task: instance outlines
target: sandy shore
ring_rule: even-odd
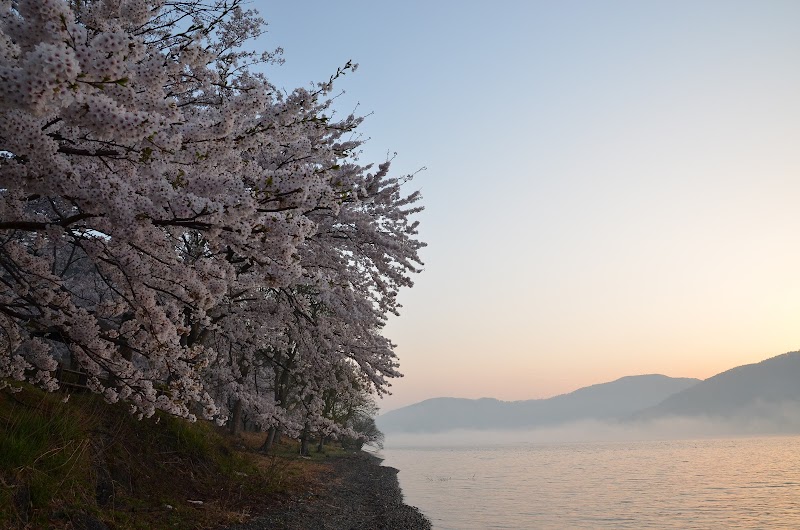
[[[416,508],[404,504],[397,477],[397,469],[380,465],[381,459],[368,453],[360,452],[330,459],[331,468],[324,477],[322,486],[315,491],[286,499],[267,514],[257,517],[245,524],[231,527],[227,530],[264,530],[271,529],[304,530],[308,529],[345,530],[430,530],[431,524]]]

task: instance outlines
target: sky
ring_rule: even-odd
[[[365,114],[362,162],[380,162],[397,152],[392,168],[397,174],[417,173],[408,190],[422,190],[426,210],[419,216],[425,266],[412,289],[401,293],[402,316],[390,320],[385,332],[396,344],[403,374],[380,404],[385,411],[438,396],[516,400],[548,397],[628,375],[659,373],[671,376],[706,378],[738,365],[756,362],[800,347],[800,31],[800,1],[598,1],[310,1],[302,2],[251,1],[270,25],[253,47],[260,49],[284,48],[285,64],[266,70],[273,83],[288,90],[326,79],[351,58],[360,68],[337,83],[337,110]]]

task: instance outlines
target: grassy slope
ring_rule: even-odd
[[[245,520],[251,515],[264,511],[283,494],[306,488],[324,467],[324,455],[315,455],[311,460],[297,458],[297,444],[289,442],[279,445],[272,456],[261,455],[255,450],[263,439],[262,434],[248,434],[235,438],[211,424],[202,421],[193,424],[165,415],[138,421],[121,405],[109,406],[96,396],[85,394],[73,395],[67,403],[62,402],[65,394],[48,394],[26,387],[21,393],[0,392],[0,528],[83,528],[93,520],[102,522],[112,529],[167,527],[181,529],[212,528]]]

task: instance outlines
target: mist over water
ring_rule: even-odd
[[[425,447],[466,447],[523,443],[542,443],[613,442],[696,439],[751,436],[800,434],[800,404],[771,405],[762,414],[755,408],[744,410],[741,415],[728,418],[700,416],[690,417],[670,417],[651,420],[608,421],[588,420],[532,429],[500,430],[454,430],[438,433],[387,433],[386,446],[390,448]]]
[[[656,375],[629,376],[544,400],[505,402],[493,399],[436,398],[384,414],[379,424],[387,434],[384,464],[398,468],[400,483],[408,503],[419,507],[439,529],[532,528],[800,528],[800,368],[800,352],[789,352],[755,364],[733,368],[701,382]]]
[[[621,436],[664,434],[664,430],[697,428],[692,422],[673,421],[638,429],[586,422],[559,429],[530,431],[531,439],[520,440],[521,433],[480,433],[485,439],[462,435],[416,438],[417,446],[400,447],[398,437],[388,438],[384,465],[397,467],[406,502],[420,508],[439,530],[506,528],[800,528],[800,436],[641,440],[622,440]],[[563,441],[570,436],[584,436],[593,429],[594,441]],[[667,433],[677,438],[682,432]],[[453,445],[434,446],[445,441]]]

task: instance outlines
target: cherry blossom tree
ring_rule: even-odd
[[[257,68],[279,61],[279,51],[259,54],[243,50],[245,42],[263,31],[263,21],[238,0],[22,0],[0,3],[0,373],[0,387],[17,379],[55,390],[54,369],[67,360],[88,373],[90,387],[111,402],[125,399],[139,415],[151,415],[157,408],[192,419],[196,414],[221,419],[242,410],[263,425],[294,425],[287,402],[301,403],[312,412],[324,393],[343,386],[330,368],[351,362],[376,393],[385,392],[391,378],[400,376],[392,344],[380,334],[387,315],[398,311],[397,294],[420,265],[416,223],[418,193],[403,194],[404,178],[391,177],[388,162],[374,170],[358,163],[357,115],[334,120],[330,98],[335,80],[355,68],[350,62],[323,84],[282,95]],[[290,352],[296,356],[284,375],[274,367]],[[315,411],[304,416],[320,422],[323,415]],[[279,392],[282,376],[293,384]]]

